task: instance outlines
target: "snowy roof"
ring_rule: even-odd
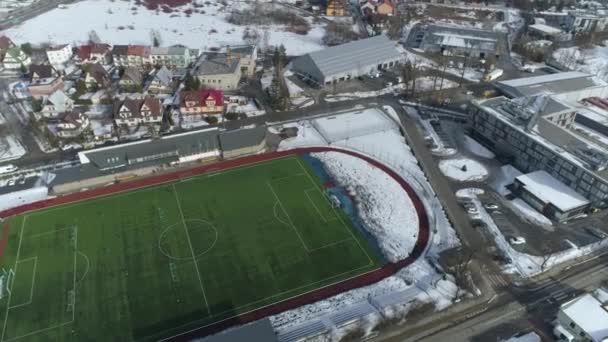
[[[543,33],[543,34],[552,35],[560,34],[562,32],[561,29],[556,28],[545,24],[538,23],[538,24],[529,25],[529,28]]]
[[[541,170],[516,177],[516,180],[524,185],[525,189],[543,202],[552,204],[560,210],[564,212],[587,205],[590,202],[584,197],[543,170]]]
[[[202,60],[196,71],[196,75],[209,75],[230,74],[236,72],[236,71],[240,64],[240,60],[237,58],[233,58],[228,56],[224,54],[208,54],[204,60]]]
[[[389,60],[401,59],[401,54],[396,47],[396,43],[392,41],[385,35],[380,35],[373,37],[359,40],[327,48],[319,51],[313,52],[298,58],[293,62],[296,69],[302,66],[305,60],[311,60],[314,65],[324,77],[329,77],[333,75],[349,72],[357,69]]]
[[[567,316],[587,334],[590,336],[593,341],[603,341],[608,335],[608,311],[597,299],[590,294],[586,294],[581,297],[575,299],[562,305],[561,311]]]
[[[554,94],[580,90],[595,86],[602,85],[602,83],[595,80],[593,75],[580,72],[573,71],[537,76],[527,77],[508,80],[496,82],[496,86],[506,93],[511,97],[528,96],[540,94]]]

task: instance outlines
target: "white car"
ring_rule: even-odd
[[[490,204],[485,204],[484,207],[485,209],[490,210],[497,210],[499,207],[495,204],[488,203]]]
[[[520,236],[518,237],[511,237],[509,240],[509,242],[513,245],[517,245],[524,244],[526,243],[526,239]]]
[[[469,214],[478,214],[479,212],[477,208],[475,207],[470,207],[466,209]]]

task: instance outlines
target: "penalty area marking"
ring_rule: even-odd
[[[17,261],[17,265],[18,264],[30,261],[30,260],[34,260],[34,264],[31,279],[31,283],[29,299],[26,302],[15,305],[8,306],[10,310],[11,309],[24,306],[31,304],[33,297],[36,275],[37,263],[38,257],[36,256]],[[14,284],[14,279],[13,282]]]
[[[19,307],[26,306],[20,304],[16,306],[11,306],[10,302],[12,295],[12,291],[9,293],[6,312],[0,341],[5,342],[17,340],[61,327],[72,324],[75,320],[76,302],[76,284],[77,262],[77,240],[78,226],[74,226],[74,237],[74,247],[73,255],[74,259],[73,268],[73,288],[68,291],[69,298],[72,297],[72,303],[68,303],[72,310],[72,315],[71,320],[48,327],[32,331],[28,333],[7,339],[5,339],[6,329],[9,316],[10,310]],[[15,265],[15,275],[19,263],[33,258],[19,260],[20,253],[23,240],[23,233],[25,229],[25,221],[29,215],[25,215],[23,221],[20,236]],[[47,234],[38,234],[33,237],[38,237]],[[62,231],[66,229],[61,229],[52,232]],[[33,284],[32,286],[32,298],[33,296]],[[35,257],[37,261],[37,256]]]

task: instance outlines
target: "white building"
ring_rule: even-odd
[[[48,60],[49,60],[50,64],[54,65],[58,65],[63,64],[71,60],[73,54],[72,52],[72,48],[71,44],[66,44],[62,45],[48,48],[46,52]]]
[[[555,322],[554,333],[558,341],[581,342],[603,342],[608,341],[608,305],[604,304],[591,294],[586,294],[562,305],[559,311]]]

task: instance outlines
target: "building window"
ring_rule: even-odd
[[[570,327],[574,329],[575,327],[575,325],[572,321],[569,325]]]

